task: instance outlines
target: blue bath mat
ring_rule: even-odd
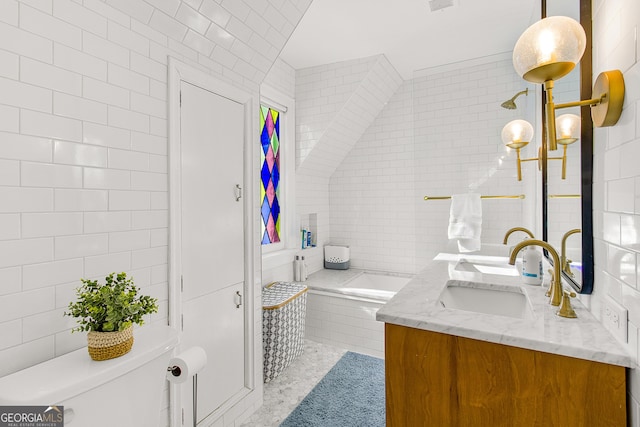
[[[279,427],[302,427],[306,426],[319,427],[385,427],[385,387],[384,360],[377,358],[357,353],[347,352],[282,423]]]

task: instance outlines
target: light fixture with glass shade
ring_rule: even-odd
[[[566,180],[567,150],[568,146],[574,143],[580,138],[581,126],[581,120],[579,116],[574,114],[565,114],[556,118],[555,122],[556,126],[556,138],[557,144],[563,145],[563,153],[562,157],[558,157],[548,158],[552,160],[557,159],[562,160],[562,173],[561,178]]]
[[[516,72],[524,79],[531,82],[544,84],[546,95],[546,121],[549,150],[557,150],[555,110],[564,108],[590,105],[594,125],[598,127],[614,126],[621,115],[625,89],[622,73],[618,70],[604,71],[597,77],[592,91],[596,97],[591,99],[555,105],[553,101],[553,93],[554,81],[568,74],[581,59],[586,47],[586,34],[580,23],[571,18],[563,16],[551,16],[543,19],[530,26],[520,37],[516,43],[513,53],[513,62]]]
[[[572,114],[564,114],[556,118],[556,140],[558,144],[562,145],[563,149],[562,162],[562,179],[566,179],[567,147],[577,141],[580,137],[581,131],[581,119],[578,115]]]
[[[538,160],[538,166],[540,169],[540,157],[525,159],[521,159],[520,154],[520,150],[531,142],[533,138],[533,126],[527,121],[519,119],[510,122],[505,125],[502,131],[501,136],[503,143],[508,147],[516,150],[517,160],[517,173],[518,181],[522,181],[521,162]]]
[[[538,169],[541,170],[542,156],[541,147],[538,148],[538,157],[523,159],[520,158],[520,149],[526,146],[533,139],[533,128],[531,124],[524,120],[515,120],[506,124],[503,129],[501,136],[504,143],[507,147],[515,149],[517,154],[517,163],[518,179],[520,182],[522,178],[521,169],[521,162],[532,161],[538,161]],[[580,137],[581,125],[581,121],[580,117],[574,114],[565,114],[558,117],[555,121],[557,132],[556,139],[558,144],[563,145],[563,155],[559,157],[547,157],[547,160],[562,160],[562,165],[561,179],[566,179],[567,147],[577,141]]]

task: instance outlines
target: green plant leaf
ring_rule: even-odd
[[[82,285],[76,289],[76,301],[70,302],[64,315],[73,317],[77,319],[78,326],[71,331],[102,331],[106,332],[123,330],[135,324],[141,325],[144,321],[143,316],[147,314],[156,313],[158,309],[157,299],[146,295],[138,296],[138,290],[131,279],[127,277],[126,273],[110,273],[105,279],[105,284],[101,285],[95,280],[81,279]]]

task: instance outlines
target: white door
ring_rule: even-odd
[[[181,344],[183,350],[195,345],[203,347],[208,355],[208,364],[198,375],[198,422],[203,419],[245,388],[245,344],[244,305],[238,305],[240,295],[244,295],[244,216],[242,195],[243,177],[244,107],[239,103],[183,81],[181,86],[180,138],[181,174],[181,234],[183,334]],[[191,425],[192,392],[190,383],[184,385],[182,390],[185,425]]]
[[[243,281],[244,276],[243,201],[240,197],[243,181],[244,109],[243,105],[182,81],[181,90],[181,134],[182,252],[183,280],[188,281],[189,286],[184,288],[183,299],[188,300]]]

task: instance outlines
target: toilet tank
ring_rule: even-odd
[[[65,426],[78,427],[157,427],[160,423],[160,416],[166,371],[170,357],[178,341],[178,332],[165,325],[154,325],[135,330],[133,348],[129,353],[118,358],[104,361],[92,361],[86,347],[1,378],[0,379],[0,406],[21,406],[26,405],[49,406],[64,406]]]

